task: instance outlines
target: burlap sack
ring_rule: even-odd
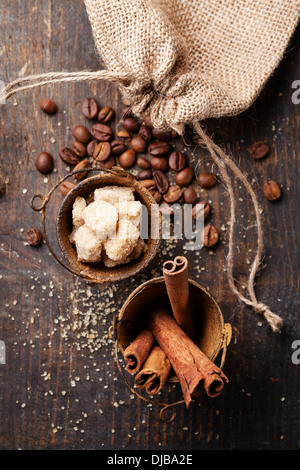
[[[251,105],[280,61],[291,36],[299,20],[300,0],[85,0],[97,48],[106,68],[112,71],[128,74],[131,78],[120,86],[124,97],[131,101],[134,112],[138,117],[149,111],[154,126],[164,129],[170,127],[181,132],[184,124],[211,118],[236,115]]]

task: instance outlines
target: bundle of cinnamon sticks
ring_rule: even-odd
[[[148,306],[145,313],[145,327],[126,349],[123,354],[126,364],[126,370],[131,374],[135,374],[135,386],[139,389],[145,389],[149,395],[155,395],[161,390],[173,369],[181,386],[185,403],[188,408],[193,398],[199,395],[204,390],[208,396],[215,397],[223,391],[224,383],[228,383],[228,378],[199,348],[195,343],[195,335],[192,306],[190,301],[188,275],[188,260],[182,256],[178,256],[174,260],[166,261],[163,266],[163,274],[170,305],[171,311],[159,303],[153,303]]]

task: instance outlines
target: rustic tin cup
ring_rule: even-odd
[[[227,349],[231,339],[231,328],[230,324],[224,322],[223,316],[220,307],[211,295],[201,286],[189,278],[190,298],[194,315],[193,321],[195,326],[196,336],[195,343],[210,360],[214,362],[222,352],[220,369],[224,366]],[[139,332],[145,327],[143,314],[147,307],[153,302],[157,302],[171,309],[163,276],[159,277],[142,284],[127,298],[114,322],[114,332],[117,343],[120,350],[123,355],[125,349],[136,337]],[[168,381],[178,381],[177,377],[171,376]]]
[[[72,173],[61,180],[50,192],[47,196],[36,195],[32,198],[31,207],[35,210],[42,211],[44,236],[50,250],[57,260],[67,269],[71,272],[85,279],[91,283],[101,283],[118,281],[135,275],[146,267],[155,256],[159,247],[161,239],[161,216],[159,210],[155,211],[155,217],[151,217],[151,208],[158,207],[150,192],[135,179],[133,175],[119,168],[116,167],[110,170],[102,170],[96,175],[87,178],[77,184],[64,198],[59,209],[56,221],[56,229],[57,239],[60,251],[67,263],[64,262],[55,252],[48,238],[46,231],[46,207],[53,192],[68,177],[74,175]],[[75,246],[70,243],[69,236],[72,231],[72,209],[75,198],[79,196],[85,198],[96,189],[104,186],[125,186],[134,188],[136,200],[138,200],[146,207],[148,215],[148,239],[145,241],[146,245],[146,249],[139,258],[126,264],[108,268],[102,262],[96,263],[83,263],[78,260]],[[42,203],[38,208],[35,204],[36,198],[42,199]]]

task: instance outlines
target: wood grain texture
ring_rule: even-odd
[[[235,449],[299,449],[299,368],[291,362],[292,342],[299,338],[300,280],[299,216],[300,204],[299,177],[299,131],[300,107],[291,102],[291,83],[300,77],[299,29],[293,39],[282,63],[255,104],[243,116],[207,122],[208,130],[214,134],[217,142],[228,146],[234,158],[253,183],[262,207],[265,238],[265,268],[257,279],[258,297],[284,318],[284,330],[276,336],[256,313],[239,305],[229,290],[224,265],[226,254],[226,231],[222,231],[224,242],[211,254],[206,249],[197,254],[188,251],[191,277],[209,289],[221,306],[225,319],[232,324],[234,334],[224,370],[230,382],[223,394],[216,399],[202,397],[187,410],[178,406],[176,420],[168,425],[159,421],[159,408],[149,406],[135,397],[126,387],[114,361],[112,341],[108,337],[108,328],[128,294],[143,281],[162,274],[162,262],[182,253],[182,243],[164,243],[159,254],[141,275],[111,286],[91,287],[65,270],[54,260],[45,244],[36,249],[25,244],[25,231],[31,226],[41,227],[40,215],[31,210],[29,203],[33,193],[45,193],[68,171],[57,155],[59,148],[72,142],[72,127],[86,122],[80,112],[80,103],[87,96],[96,96],[103,105],[109,104],[120,112],[122,105],[116,87],[106,83],[80,83],[49,87],[19,95],[0,109],[0,172],[10,179],[6,191],[0,200],[1,231],[0,235],[1,297],[0,338],[6,343],[7,364],[0,366],[1,449],[150,449],[175,450],[208,449],[218,450]],[[0,76],[6,83],[20,75],[50,71],[98,70],[99,62],[82,0],[27,0],[1,0],[0,50],[1,60]],[[252,205],[238,182],[233,181],[237,197],[236,274],[243,282],[255,247]],[[198,194],[212,202],[212,220],[217,227],[226,227],[229,215],[228,198],[221,182],[214,189]],[[37,173],[34,164],[36,156],[45,149],[54,155],[56,171],[46,178]],[[278,180],[283,188],[283,198],[273,205],[263,197],[262,186],[267,177]],[[271,144],[271,155],[263,161],[250,160],[247,149],[256,140],[265,140]],[[38,104],[44,96],[51,98],[58,104],[59,112],[52,118],[41,113]],[[190,149],[190,166],[199,160],[199,168],[210,169],[211,163],[202,151]],[[162,397],[171,403],[181,398],[179,386],[168,386]],[[49,222],[52,232],[61,197],[56,195],[49,213]]]

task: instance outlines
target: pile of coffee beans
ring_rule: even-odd
[[[114,166],[119,166],[126,170],[133,172],[142,185],[149,190],[155,200],[160,206],[161,213],[172,215],[172,203],[192,204],[192,214],[195,220],[203,216],[205,221],[211,213],[211,208],[207,201],[199,201],[194,182],[201,188],[208,190],[214,187],[218,182],[216,176],[211,172],[203,172],[196,174],[194,169],[190,167],[189,162],[183,151],[178,150],[177,142],[181,142],[180,148],[197,143],[191,133],[182,138],[175,132],[164,132],[154,128],[147,117],[142,123],[132,114],[129,104],[125,102],[114,133],[111,125],[116,118],[116,114],[112,107],[108,106],[101,107],[96,99],[92,97],[84,98],[81,107],[81,111],[86,121],[86,125],[76,125],[73,129],[73,144],[59,149],[59,156],[64,163],[76,170],[87,170],[74,175],[75,182],[66,181],[60,185],[60,191],[65,196],[75,185],[79,181],[87,176],[89,168],[110,169]],[[38,155],[36,162],[36,169],[43,174],[50,173],[54,167],[54,159],[48,152],[44,151]],[[210,248],[216,245],[219,240],[219,232],[213,225],[207,224],[204,229],[202,236],[203,244]],[[265,142],[255,142],[249,150],[251,157],[257,160],[266,157],[271,149]],[[275,181],[268,181],[263,188],[264,193],[268,200],[277,200],[280,196],[280,187]],[[47,114],[53,114],[57,112],[57,105],[52,100],[44,99],[39,107]]]

